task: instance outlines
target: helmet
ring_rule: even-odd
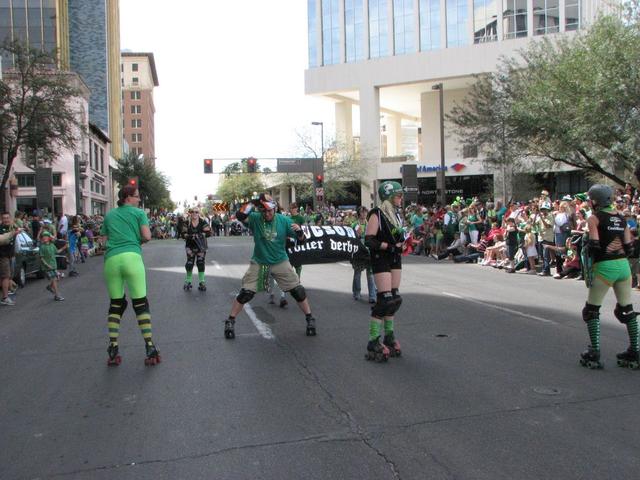
[[[601,207],[605,207],[609,206],[612,202],[612,198],[613,192],[610,186],[600,184],[595,184],[589,189],[588,193],[589,199],[599,206]]]
[[[378,193],[380,200],[384,201],[396,195],[404,193],[403,192],[401,184],[395,181],[385,181],[380,184],[378,189]]]

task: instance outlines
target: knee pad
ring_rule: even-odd
[[[290,295],[297,301],[295,302],[300,302],[304,301],[307,297],[305,288],[301,285],[298,285],[289,291]]]
[[[120,299],[111,299],[108,313],[122,317],[127,307],[127,301],[125,296]]]
[[[196,259],[196,265],[199,272],[201,272],[205,270],[205,260],[204,256],[198,256]]]
[[[388,313],[393,301],[392,293],[388,291],[384,292],[379,292],[377,295],[377,299],[374,305],[371,310],[371,315],[376,318],[381,319],[389,315]]]
[[[187,257],[187,263],[186,261],[185,267],[188,272],[192,271],[192,270],[194,266],[195,257],[191,255],[190,255],[188,256]]]
[[[249,302],[253,297],[255,294],[255,292],[242,288],[241,289],[238,295],[237,295],[236,299],[239,303],[244,305],[244,304]]]
[[[146,313],[149,313],[150,311],[149,303],[147,297],[143,297],[136,299],[132,299],[132,305],[137,316],[138,315]]]
[[[589,322],[591,320],[599,319],[599,314],[600,306],[596,305],[592,305],[588,303],[585,303],[585,306],[582,311],[582,317],[585,322]]]
[[[637,317],[637,313],[633,311],[633,307],[631,304],[624,306],[617,304],[614,310],[614,314],[619,321],[623,324],[627,324],[633,320]]]
[[[392,307],[390,307],[390,312],[386,315],[390,316],[394,315],[399,309],[402,303],[402,298],[399,294],[397,288],[392,288],[391,292],[392,294]]]

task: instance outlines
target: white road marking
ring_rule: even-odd
[[[222,268],[218,262],[214,260],[213,262],[212,260],[212,263],[215,267],[216,269],[221,270]]]
[[[464,297],[459,295],[447,292],[442,292],[442,294],[451,297],[460,299],[485,306],[491,308],[507,313],[516,315],[543,323],[557,325],[557,322],[547,319],[515,310],[505,307],[500,306],[487,302],[468,297]]]
[[[340,265],[346,267],[351,267],[351,264],[347,263],[339,262],[337,262],[339,266]]]
[[[244,305],[244,309],[247,314],[260,334],[263,338],[271,340],[275,339],[275,337],[269,326],[259,320],[257,316],[252,308],[249,303]]]

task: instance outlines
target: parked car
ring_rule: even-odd
[[[15,245],[15,263],[14,280],[20,287],[24,287],[28,275],[42,276],[40,269],[41,262],[40,261],[39,247],[36,247],[31,237],[25,232],[22,232],[16,236]]]

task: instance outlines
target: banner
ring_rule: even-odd
[[[367,250],[352,227],[345,226],[301,226],[305,236],[305,240],[288,247],[287,252],[289,256],[290,263],[295,266],[307,264],[329,263],[343,261],[350,261],[366,262],[369,255]]]

